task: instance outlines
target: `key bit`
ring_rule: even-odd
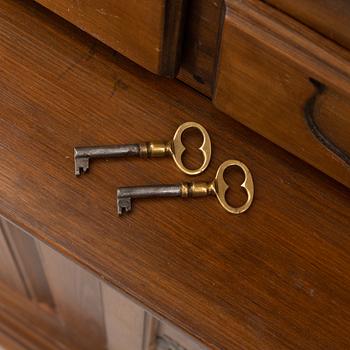
[[[117,210],[119,215],[132,210],[132,199],[143,198],[176,197],[188,198],[189,197],[202,197],[210,195],[215,195],[224,209],[233,214],[239,214],[245,212],[250,206],[253,200],[254,194],[254,186],[252,176],[247,166],[242,162],[235,160],[229,160],[220,165],[213,181],[209,182],[196,182],[165,185],[142,186],[130,187],[122,187],[117,190]],[[247,195],[247,200],[241,207],[234,207],[227,203],[225,195],[229,187],[224,178],[224,171],[231,166],[237,166],[244,172],[245,178],[241,186],[245,191]]]
[[[89,168],[89,157],[85,156],[86,157],[77,157],[75,156],[75,175],[78,176],[83,173],[87,172]],[[75,149],[75,155],[77,153]]]
[[[117,206],[118,214],[118,215],[122,215],[124,213],[131,211],[131,197],[123,197],[123,194],[118,192]]]
[[[205,128],[199,124],[194,122],[186,122],[177,129],[172,140],[167,142],[147,142],[138,144],[116,145],[81,147],[74,147],[75,175],[78,176],[88,171],[90,159],[97,158],[114,158],[136,156],[143,158],[171,156],[180,170],[189,175],[196,175],[203,172],[209,164],[211,156],[211,143],[210,138]],[[185,130],[190,129],[191,128],[197,128],[202,134],[203,138],[203,142],[199,149],[202,153],[204,158],[202,165],[197,169],[189,169],[185,167],[182,161],[182,156],[185,150],[185,147],[182,142],[182,136]]]

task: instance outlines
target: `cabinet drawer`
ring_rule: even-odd
[[[183,10],[183,0],[168,1],[164,0],[95,0],[91,1],[85,0],[36,0],[41,4],[119,52],[154,73],[171,77],[175,75],[178,68],[179,49],[181,41]]]
[[[346,47],[350,49],[350,33],[349,29],[350,17],[350,2],[347,0],[317,0],[319,1],[309,0],[298,1],[292,0],[265,0],[265,1],[310,27]]]
[[[349,156],[350,146],[350,100],[350,56],[349,52],[275,9],[263,3],[254,1],[233,1],[227,2],[223,27],[214,98],[214,102],[217,107],[249,127],[346,185],[350,186]]]

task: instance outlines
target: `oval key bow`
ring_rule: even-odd
[[[170,142],[171,154],[177,166],[185,173],[189,175],[196,175],[201,173],[208,167],[211,157],[211,143],[209,135],[205,128],[201,125],[195,122],[186,122],[179,126],[175,133],[172,141]],[[201,166],[197,169],[189,169],[183,164],[182,159],[183,154],[186,149],[182,142],[182,136],[184,132],[190,128],[194,128],[199,130],[203,136],[203,140],[202,144],[199,149],[203,153],[204,160]]]
[[[237,160],[226,160],[218,169],[215,178],[211,184],[212,188],[218,199],[221,205],[229,212],[235,214],[239,214],[245,212],[250,206],[253,200],[254,194],[254,186],[252,176],[247,166],[243,163]],[[224,174],[225,170],[232,166],[236,166],[240,168],[244,172],[245,178],[241,186],[245,191],[247,195],[247,200],[242,206],[238,207],[234,207],[228,204],[226,200],[226,193],[229,188],[228,184],[224,181]]]

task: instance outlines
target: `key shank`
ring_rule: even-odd
[[[146,143],[137,144],[115,145],[96,146],[88,147],[74,147],[75,175],[79,175],[86,172],[89,168],[89,160],[95,158],[116,158],[137,156],[142,158],[157,157],[161,157],[171,155],[171,146],[169,143],[161,142],[150,142]]]
[[[140,152],[140,145],[136,144],[127,144],[125,145],[109,145],[103,146],[81,147],[75,147],[74,149],[75,171],[75,175],[79,175],[86,172],[89,168],[89,160],[95,158],[114,158],[134,156],[139,156]]]
[[[172,197],[181,197],[182,192],[181,189],[181,184],[176,184],[172,185],[163,185],[145,186],[125,187],[117,189],[117,210],[119,215],[131,211],[131,200],[137,198],[149,198]]]
[[[125,212],[131,211],[132,205],[132,199],[141,198],[149,198],[172,197],[181,197],[185,198],[190,197],[201,197],[209,195],[214,193],[213,185],[210,183],[200,182],[195,183],[184,183],[168,185],[141,186],[131,187],[124,187],[117,190],[117,209],[119,216]]]

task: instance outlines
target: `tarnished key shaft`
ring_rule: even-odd
[[[206,196],[212,193],[213,189],[211,183],[202,183],[198,182],[196,183],[185,183],[166,185],[143,186],[127,187],[119,188],[117,191],[117,210],[119,215],[131,211],[132,203],[132,199],[141,198],[149,198],[172,197],[195,197]]]
[[[115,145],[98,146],[86,147],[74,147],[75,175],[79,175],[86,172],[89,168],[89,160],[95,158],[118,158],[125,157],[138,156],[142,158],[155,157],[161,157],[170,154],[170,147],[167,143],[163,142],[150,142],[146,143],[137,144]]]

